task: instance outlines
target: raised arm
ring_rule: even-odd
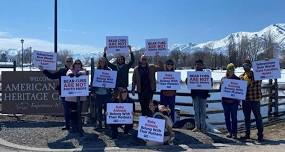
[[[131,58],[130,62],[127,64],[128,68],[131,68],[132,64],[133,66],[134,60],[134,56],[130,45],[129,46],[128,45],[129,51]]]
[[[51,72],[47,70],[43,70],[43,74],[49,78],[52,79],[59,79],[63,73],[63,70],[59,69],[61,70],[59,70],[55,72]]]
[[[107,63],[107,66],[111,68],[112,70],[116,70],[117,72],[117,66],[114,64],[110,63],[108,59],[107,58],[106,51],[107,53],[107,46],[106,48],[105,46],[104,51],[103,57],[106,59]]]

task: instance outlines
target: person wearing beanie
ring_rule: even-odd
[[[258,141],[261,142],[263,141],[263,126],[262,117],[260,111],[260,102],[262,97],[261,86],[262,81],[260,80],[255,80],[253,71],[251,69],[252,65],[250,60],[246,59],[243,64],[244,72],[240,77],[242,81],[243,80],[244,80],[248,82],[246,97],[246,98],[247,99],[242,102],[242,106],[244,115],[245,123],[245,136],[241,137],[241,139],[250,139],[251,113],[252,111],[255,117],[256,125],[258,131],[257,135],[258,137]]]
[[[240,100],[229,98],[222,97],[222,104],[224,112],[226,126],[228,133],[227,137],[237,139],[237,116],[238,106],[240,102]],[[226,79],[231,79],[240,80],[240,78],[235,75],[235,65],[232,63],[231,63],[227,65],[227,67],[226,76],[222,78],[220,88],[221,90],[221,86],[225,78]]]

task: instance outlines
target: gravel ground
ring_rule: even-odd
[[[34,147],[43,148],[56,148],[60,149],[62,148],[67,149],[72,148],[76,148],[81,146],[86,148],[101,147],[113,147],[117,146],[122,148],[138,146],[144,146],[145,142],[137,138],[136,130],[132,130],[129,135],[125,135],[121,132],[118,139],[114,140],[110,138],[111,133],[110,129],[94,130],[94,127],[91,125],[85,125],[84,128],[85,133],[83,137],[80,137],[76,134],[71,134],[66,131],[61,130],[64,124],[63,118],[61,117],[30,116],[22,116],[18,118],[5,116],[0,116],[0,123],[1,127],[0,136],[3,139],[12,143]],[[238,141],[227,139],[222,136],[212,134],[194,133],[188,130],[183,130],[179,129],[175,130],[176,134],[176,138],[174,141],[174,145],[189,144],[199,144],[226,143],[237,143]]]

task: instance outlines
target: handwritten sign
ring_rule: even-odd
[[[227,79],[223,79],[221,89],[221,97],[231,98],[234,99],[245,100],[246,96],[247,88],[247,81],[241,80]]]
[[[146,47],[145,45],[146,50],[144,54],[148,56],[164,56],[168,55],[168,50],[169,52],[168,45],[168,39],[166,38],[162,38],[160,39],[147,39],[145,42]]]
[[[271,60],[264,61],[266,60],[261,61],[257,61],[253,62],[254,79],[257,80],[274,79],[281,78],[280,66],[279,59],[271,59]]]
[[[128,37],[126,36],[107,36],[106,39],[106,45],[108,49],[108,53],[116,55],[124,55],[128,54]]]
[[[140,116],[139,119],[138,134],[138,138],[159,142],[163,142],[165,126],[165,120],[152,118],[148,117]]]
[[[211,73],[210,71],[188,71],[187,74],[187,84],[189,89],[202,90],[210,90],[212,88],[212,84]]]
[[[179,90],[181,86],[180,85],[181,77],[181,73],[179,72],[157,72],[157,79],[158,83],[157,88],[161,90]]]
[[[56,70],[57,54],[52,52],[35,51],[33,51],[32,57],[34,66],[39,67],[40,65],[43,69],[50,70]]]
[[[107,124],[132,124],[133,122],[133,104],[131,103],[107,103],[107,115],[106,120],[107,118]]]
[[[88,96],[89,94],[89,81],[88,76],[82,75],[83,76],[76,77],[62,76],[61,79],[61,96],[64,97],[82,96]]]
[[[105,70],[95,70],[94,76],[93,83],[92,85],[96,87],[109,88],[115,88],[117,76],[117,71]]]

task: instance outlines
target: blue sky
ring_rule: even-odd
[[[198,43],[220,39],[233,32],[246,31],[251,32],[258,31],[271,24],[280,23],[284,23],[285,11],[284,7],[285,5],[285,0],[58,0],[58,27],[59,31],[58,36],[59,43],[69,45],[82,45],[97,48],[103,48],[105,44],[105,37],[108,35],[125,35],[129,36],[129,41],[131,45],[143,47],[145,39],[154,38],[161,38],[165,37],[169,39],[169,45],[177,43],[187,43],[191,42]],[[32,46],[37,45],[27,40],[32,39],[37,39],[52,44],[53,40],[53,10],[54,0],[0,0],[0,35],[12,38],[23,38],[27,39],[26,43]]]

